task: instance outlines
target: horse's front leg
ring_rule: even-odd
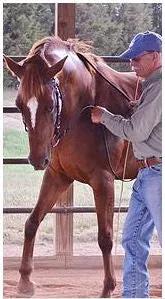
[[[67,189],[71,183],[69,179],[62,174],[59,173],[57,174],[48,168],[45,172],[40,192],[38,201],[35,207],[26,222],[25,227],[24,245],[22,258],[21,265],[19,271],[21,275],[20,279],[18,283],[17,290],[19,296],[24,297],[29,297],[33,295],[35,291],[35,284],[30,280],[30,276],[33,268],[33,251],[35,238],[37,230],[40,224],[47,212],[51,210],[61,193]]]
[[[98,181],[93,188],[94,195],[95,199],[96,208],[98,223],[98,243],[103,255],[104,270],[105,276],[104,280],[104,284],[101,296],[105,298],[110,297],[113,290],[115,289],[116,283],[113,266],[111,253],[113,244],[113,221],[114,199],[114,178],[109,175],[105,175],[103,179]]]

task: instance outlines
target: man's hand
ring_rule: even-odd
[[[96,106],[92,108],[91,113],[91,119],[93,123],[100,123],[101,119],[101,117],[104,111],[107,111],[106,108],[105,108],[98,106]]]

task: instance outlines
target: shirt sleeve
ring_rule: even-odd
[[[161,101],[162,95],[161,84],[156,84],[156,87],[153,83],[142,95],[141,102],[137,109],[131,117],[130,119],[126,119],[120,115],[115,115],[108,111],[104,111],[101,118],[101,123],[105,125],[113,134],[123,139],[126,139],[132,142],[142,142],[148,139],[153,129],[157,124],[161,122],[161,117],[162,105]]]

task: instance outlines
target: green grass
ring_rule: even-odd
[[[28,165],[18,165],[15,164],[11,165],[4,165],[4,206],[28,206],[34,205],[41,183],[43,172],[39,171],[40,172],[35,172],[32,166]],[[10,130],[6,129],[8,130],[4,130],[4,157],[28,157],[28,140],[27,135],[23,132],[18,131],[14,130]]]
[[[4,157],[27,157],[28,155],[28,139],[27,135],[23,132],[18,131],[14,130],[4,130],[4,136],[3,140],[4,150]]]

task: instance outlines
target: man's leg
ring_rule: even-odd
[[[149,296],[149,277],[147,267],[147,260],[149,253],[150,246],[149,242],[152,236],[154,227],[154,223],[150,213],[146,207],[142,193],[143,189],[143,185],[142,174],[140,170],[138,176],[133,186],[133,190],[132,194],[128,213],[126,219],[123,232],[123,246],[125,250],[125,255],[123,275],[123,297],[132,298],[144,298]]]
[[[147,177],[145,174],[143,181],[143,187],[144,185],[143,192],[143,197],[145,201],[146,206],[147,206],[152,216],[157,231],[160,244],[161,246],[162,244],[162,165],[155,165],[150,167],[145,170],[147,173]]]

